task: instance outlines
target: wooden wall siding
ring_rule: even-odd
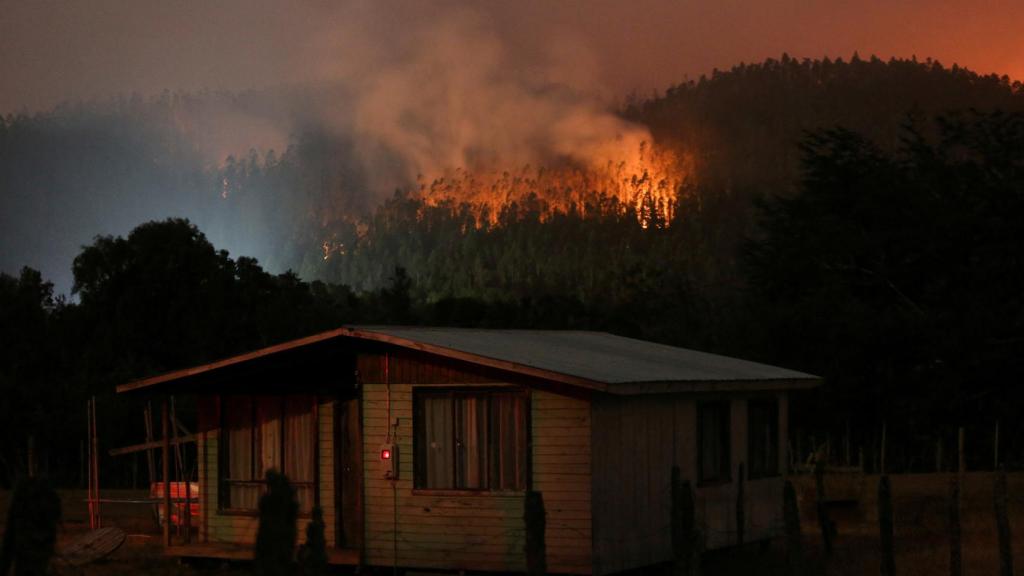
[[[218,489],[217,483],[219,459],[219,430],[213,422],[199,422],[199,429],[203,430],[199,450],[200,455],[199,470],[202,518],[199,541],[205,543],[215,543],[251,545],[255,543],[258,520],[256,515],[219,514]],[[334,494],[334,473],[330,448],[333,438],[333,416],[331,404],[322,400],[318,405],[319,419],[320,503],[323,508],[327,542],[329,546],[334,542],[335,519]],[[298,543],[304,542],[307,518],[301,518],[297,521]],[[217,411],[199,410],[200,418],[207,420]],[[212,398],[203,398],[199,403],[216,401]]]
[[[391,384],[391,418],[399,421],[392,440],[399,448],[399,479],[394,483],[384,478],[379,463],[379,446],[386,441],[388,429],[386,385],[366,382],[367,373],[362,371],[363,383],[365,549],[364,555],[367,565],[388,566],[394,562],[397,538],[397,564],[406,567],[464,570],[524,571],[523,494],[489,495],[413,494],[412,384]],[[589,573],[590,542],[589,443],[589,406],[584,402],[541,392],[532,392],[533,488],[543,491],[548,514],[547,542],[551,572]],[[416,378],[424,381],[435,378],[416,371]],[[399,376],[393,365],[389,370],[393,380]]]
[[[317,450],[319,482],[319,504],[322,508],[325,526],[325,540],[328,546],[332,547],[336,541],[337,524],[336,519],[337,510],[336,503],[334,452],[334,402],[327,399],[321,399],[317,406],[319,425],[319,442]],[[299,542],[305,542],[305,528],[299,534]]]
[[[547,518],[546,532],[547,562],[549,571],[559,573],[588,574],[592,573],[591,452],[591,417],[590,402],[542,391],[533,391],[531,397],[532,487],[543,494]]]
[[[652,396],[628,398],[598,398],[593,403],[593,448],[594,574],[607,574],[671,560],[670,506],[671,502],[671,468],[675,464],[696,489],[698,521],[703,529],[707,548],[717,548],[735,543],[736,534],[735,513],[737,465],[747,460],[746,398],[734,395],[730,402],[731,448],[731,482],[711,486],[697,486],[697,403],[701,396],[691,395],[674,397]],[[749,541],[774,535],[781,526],[781,477],[746,481],[745,490],[746,516],[745,538]],[[785,433],[785,398],[780,395],[780,462],[784,462]]]
[[[491,371],[456,361],[408,350],[394,350],[387,353],[387,367],[391,383],[399,382],[407,384],[461,384],[495,382],[504,381]],[[361,353],[356,357],[360,383],[385,383],[385,353]]]

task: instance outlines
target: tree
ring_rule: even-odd
[[[804,145],[804,175],[799,195],[765,202],[762,214],[763,235],[747,245],[751,292],[763,322],[775,336],[769,355],[777,361],[823,375],[829,383],[824,409],[817,412],[837,422],[836,412],[880,422],[886,411],[899,414],[906,436],[956,418],[966,421],[994,418],[1020,398],[1019,392],[1004,383],[1024,375],[1024,264],[1017,255],[1024,242],[1024,230],[1017,223],[1024,221],[1024,116],[998,113],[939,116],[931,132],[912,124],[906,125],[902,146],[891,154],[851,131],[836,129],[810,134]]]

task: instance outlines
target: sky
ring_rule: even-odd
[[[560,50],[580,61],[590,80],[612,99],[635,93],[645,95],[711,71],[787,53],[795,57],[848,56],[858,50],[862,56],[934,58],[947,65],[956,63],[982,73],[994,72],[1024,79],[1024,44],[1019,37],[1024,25],[1024,2],[972,0],[695,0],[571,1],[531,0],[467,3],[411,1],[373,2],[237,0],[0,0],[0,113],[46,109],[66,99],[99,98],[126,93],[154,94],[163,90],[242,89],[334,79],[363,54],[344,42],[344,36],[372,31],[366,40],[384,45],[402,41],[403,31],[456,10],[472,10],[514,51],[529,59],[532,52]]]
[[[215,105],[185,124],[207,167],[251,150],[285,149],[297,131],[313,125],[353,143],[350,158],[340,158],[352,190],[370,203],[441,169],[535,165],[555,157],[599,167],[624,149],[619,143],[644,141],[648,134],[609,112],[611,106],[633,96],[645,97],[715,70],[787,54],[798,59],[860,56],[933,58],[948,66],[955,63],[983,74],[1000,73],[1024,81],[1024,0],[535,0],[460,2],[447,0],[0,0],[0,114],[46,111],[63,102],[180,91],[263,89],[280,97],[264,112]],[[256,229],[249,222],[221,221],[192,190],[167,191],[169,183],[142,180],[68,185],[68,189],[47,190],[59,203],[34,190],[0,190],[0,271],[11,273],[25,264],[39,269],[65,293],[71,286],[70,260],[98,234],[124,234],[143,221],[179,216],[196,221],[217,247],[255,257],[276,272],[274,249],[291,231]],[[328,87],[313,105],[291,96],[293,87]]]

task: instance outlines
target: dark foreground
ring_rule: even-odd
[[[949,548],[948,525],[948,474],[916,474],[892,476],[895,524],[897,573],[902,575],[948,574]],[[104,504],[103,511],[105,525],[116,525],[129,533],[125,544],[107,559],[80,568],[58,567],[57,573],[87,576],[110,576],[124,574],[163,576],[201,574],[240,575],[249,573],[248,566],[218,562],[189,565],[161,556],[160,535],[147,505]],[[802,526],[809,573],[834,576],[879,574],[876,502],[877,476],[864,478],[860,503],[835,505],[830,510],[839,532],[833,555],[827,559],[823,553],[815,519],[809,506],[803,506]],[[965,569],[969,574],[998,574],[997,538],[993,511],[991,474],[970,473],[964,489],[963,536]],[[703,573],[709,575],[755,574],[784,575],[786,571],[781,540],[766,545],[752,544],[740,550],[716,551],[705,555]],[[1010,514],[1015,564],[1024,566],[1024,472],[1009,475]],[[64,490],[61,495],[65,517],[59,531],[59,544],[65,543],[88,529],[84,491]],[[106,491],[103,498],[144,498],[145,491]],[[796,477],[795,483],[800,494],[810,499],[813,483],[810,478]],[[0,523],[5,521],[9,492],[0,492]],[[670,573],[667,569],[647,570],[643,573]]]

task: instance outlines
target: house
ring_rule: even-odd
[[[737,477],[743,464],[746,542],[771,537],[781,530],[781,493],[786,464],[787,392],[817,386],[817,377],[782,368],[596,332],[349,326],[204,365],[119,386],[119,393],[195,395],[198,407],[197,449],[200,510],[196,543],[170,545],[168,553],[183,556],[246,557],[257,530],[256,508],[266,468],[282,469],[296,486],[302,526],[314,505],[323,508],[332,563],[481,571],[522,571],[525,566],[523,508],[526,489],[542,493],[546,511],[546,551],[551,573],[606,574],[670,560],[670,478],[673,465],[695,486],[697,512],[707,548],[728,546],[736,540]]]

